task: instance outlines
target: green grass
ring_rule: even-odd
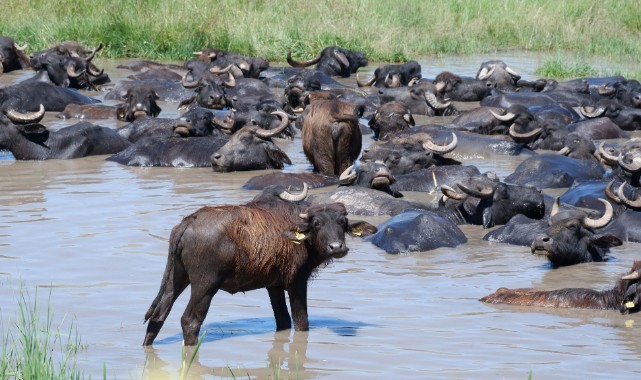
[[[336,44],[346,48],[364,51],[372,61],[401,61],[428,55],[469,54],[491,52],[506,49],[524,49],[540,51],[566,51],[587,56],[597,55],[611,58],[626,58],[638,61],[641,56],[641,8],[636,0],[578,0],[556,1],[509,0],[498,2],[494,0],[407,0],[398,2],[385,0],[336,0],[318,1],[296,0],[188,0],[181,2],[166,0],[105,0],[97,3],[89,0],[13,0],[10,12],[0,12],[0,34],[14,37],[19,44],[28,43],[30,52],[43,49],[65,40],[76,40],[93,47],[102,41],[106,46],[102,57],[138,57],[156,59],[184,60],[203,47],[214,47],[250,55],[260,55],[273,62],[282,62],[290,49],[298,59],[310,58],[326,46]]]
[[[2,333],[2,353],[0,357],[0,379],[81,379],[85,377],[77,367],[77,355],[83,346],[72,322],[67,329],[61,330],[62,326],[54,327],[53,322],[54,317],[51,306],[42,311],[37,302],[37,294],[33,302],[27,292],[22,291],[18,300],[19,312],[15,321],[11,322]]]
[[[562,59],[555,59],[544,62],[544,64],[535,70],[535,74],[548,78],[570,78],[593,77],[599,75],[599,71],[590,65],[585,63],[569,63]]]

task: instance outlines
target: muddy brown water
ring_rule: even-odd
[[[639,258],[640,244],[627,243],[612,250],[613,259],[605,263],[590,263],[552,270],[542,259],[531,255],[528,248],[481,241],[486,232],[480,226],[461,226],[470,241],[456,248],[392,256],[362,240],[349,237],[350,254],[323,269],[309,286],[310,332],[276,331],[266,291],[260,290],[232,295],[222,292],[215,296],[203,328],[206,335],[187,378],[375,378],[379,379],[472,378],[527,378],[531,370],[535,378],[631,378],[641,373],[641,315],[622,316],[616,311],[565,310],[488,306],[476,300],[500,287],[534,287],[544,289],[567,287],[607,288]],[[55,325],[67,331],[71,320],[81,339],[78,367],[86,374],[100,378],[105,364],[108,378],[129,379],[175,379],[180,377],[182,342],[180,318],[188,297],[188,291],[179,298],[152,349],[141,348],[146,326],[142,318],[156,294],[165,265],[170,229],[185,216],[203,205],[236,204],[250,200],[257,192],[239,190],[250,177],[266,172],[216,173],[207,168],[147,168],[125,167],[96,157],[38,162],[17,162],[4,155],[0,163],[0,315],[3,331],[18,315],[18,296],[26,292],[53,310]],[[425,76],[432,77],[445,69],[473,76],[482,60],[502,58],[529,79],[543,58],[513,53],[509,55],[440,58],[421,61]],[[524,157],[497,156],[487,160],[471,159],[464,163],[478,165],[482,171],[493,170],[504,179]],[[286,171],[305,171],[310,169],[298,140],[278,142],[295,163]],[[112,61],[101,61],[115,80],[125,76]],[[161,116],[177,117],[175,104],[163,104]],[[54,128],[67,124],[48,114],[47,120]],[[2,75],[3,85],[26,74]],[[417,200],[428,195],[416,193],[407,195]],[[371,222],[379,223],[386,218],[369,218]],[[375,64],[363,73],[372,73]]]

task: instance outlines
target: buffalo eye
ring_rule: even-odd
[[[316,219],[314,219],[312,223],[312,226],[316,229],[320,229],[322,226],[322,222],[320,220]]]

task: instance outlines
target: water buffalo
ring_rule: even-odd
[[[141,86],[151,88],[157,95],[159,99],[158,100],[170,102],[180,102],[186,99],[189,99],[194,96],[194,90],[186,88],[179,82],[165,79],[147,79],[143,80],[124,80],[117,82],[115,86],[108,92],[105,95],[104,100],[122,100],[122,94],[123,94],[132,87],[137,87]]]
[[[122,96],[124,103],[117,107],[117,118],[122,121],[126,121],[130,122],[141,116],[146,116],[157,117],[161,110],[161,109],[156,102],[159,98],[153,89],[145,86],[138,87],[130,87]]]
[[[598,102],[595,107],[581,107],[580,110],[583,116],[587,118],[603,117],[607,117],[622,129],[628,131],[641,130],[641,109],[637,108],[624,106],[616,101],[608,99],[603,99]]]
[[[435,87],[439,95],[443,98],[455,101],[463,101],[467,102],[474,101],[479,101],[490,95],[493,84],[487,81],[474,78],[464,78],[447,71],[439,74],[434,80]]]
[[[374,133],[374,138],[383,141],[388,140],[393,133],[410,128],[410,127],[415,125],[414,119],[409,109],[402,104],[397,102],[391,102],[380,105],[370,120],[368,124]]]
[[[570,288],[555,290],[513,289],[501,288],[494,293],[481,298],[481,302],[493,304],[506,304],[522,306],[529,306],[555,308],[569,308],[611,310],[618,310],[623,314],[638,312],[641,307],[641,288],[638,281],[641,277],[641,261],[635,261],[629,273],[621,277],[612,289],[604,290],[596,290],[584,288]]]
[[[266,130],[254,125],[249,124],[244,127],[233,135],[229,141],[217,151],[211,155],[211,163],[213,170],[221,172],[240,171],[268,169],[282,169],[286,163],[291,165],[291,161],[287,155],[272,141],[271,137],[275,136],[282,132],[288,126],[288,118],[286,114],[282,112],[277,112],[281,120],[281,124],[279,128],[271,130]]]
[[[456,224],[430,211],[407,210],[393,217],[377,226],[378,232],[364,239],[389,253],[394,254],[431,250],[443,247],[455,247],[468,241]]]
[[[396,102],[401,103],[411,111],[413,115],[436,116],[449,116],[458,114],[458,110],[449,102],[445,102],[437,93],[436,88],[433,84],[423,79],[410,87],[390,88],[381,88],[378,92],[381,103]]]
[[[171,232],[168,258],[158,294],[145,315],[145,321],[149,321],[143,345],[151,345],[158,334],[175,301],[185,288],[191,284],[191,296],[181,319],[185,346],[195,345],[200,328],[208,311],[212,298],[219,289],[233,294],[263,288],[267,288],[276,322],[276,330],[291,329],[292,320],[286,306],[285,291],[288,292],[295,331],[305,331],[309,329],[307,305],[307,285],[309,279],[319,267],[347,254],[348,250],[345,240],[345,233],[366,236],[376,231],[376,227],[364,222],[348,222],[346,208],[340,203],[320,206],[312,206],[306,209],[281,204],[290,202],[272,200],[266,208],[264,199],[243,205],[228,205],[213,207],[204,207],[185,217]]]
[[[352,74],[357,72],[358,68],[367,66],[368,62],[366,56],[362,53],[349,50],[336,46],[331,46],[323,49],[319,55],[315,58],[307,61],[297,61],[292,58],[292,51],[288,52],[287,61],[292,67],[306,67],[317,64],[316,69],[328,75],[333,76],[349,77]]]
[[[5,112],[13,110],[20,112],[33,112],[38,111],[41,105],[48,111],[55,111],[59,112],[63,111],[68,104],[94,104],[100,101],[81,94],[73,89],[61,88],[49,82],[45,82],[38,80],[28,80],[23,82],[0,89],[0,111]]]
[[[41,106],[39,112],[27,114],[21,114],[19,119],[13,114],[8,112],[7,116],[13,123],[6,119],[0,120],[0,150],[9,150],[17,160],[69,159],[95,155],[113,154],[127,148],[130,144],[127,140],[121,137],[115,130],[95,125],[87,122],[83,122],[54,131],[49,130],[39,122],[44,115],[44,107]]]
[[[600,218],[592,219],[584,212],[559,212],[558,197],[550,213],[549,226],[546,232],[537,236],[531,244],[531,250],[533,254],[545,256],[554,267],[572,265],[585,262],[602,261],[606,260],[609,248],[621,245],[622,241],[613,234],[605,233],[595,233],[594,230],[601,228],[610,222],[613,216],[613,209],[610,203],[603,199],[601,200],[605,207],[605,212]]]
[[[371,78],[363,82],[357,79],[357,86],[362,87],[372,86],[379,87],[395,87],[408,86],[413,81],[421,80],[421,67],[419,63],[415,61],[410,61],[399,65],[383,65],[375,69],[374,74]]]
[[[517,82],[522,77],[512,69],[504,62],[500,60],[493,60],[491,61],[487,61],[482,63],[476,76],[476,79],[490,83],[493,87],[509,91],[514,91],[517,86]]]
[[[599,179],[603,178],[605,172],[601,165],[596,161],[581,160],[557,154],[540,154],[529,158],[519,164],[513,173],[506,177],[504,181],[517,184],[537,186],[541,188],[551,188],[570,187],[575,181],[579,181]]]
[[[253,177],[242,186],[242,189],[247,190],[261,190],[269,186],[276,185],[282,185],[289,189],[300,191],[306,185],[311,189],[330,186],[339,184],[339,179],[335,176],[330,176],[317,173],[301,172],[303,173],[284,173],[280,171],[276,171],[271,173]]]
[[[320,100],[312,103],[306,110],[304,117],[302,135],[304,154],[312,164],[315,172],[328,175],[339,175],[352,164],[360,154],[362,143],[362,137],[358,120],[363,111],[352,103],[333,100]]]
[[[398,198],[403,196],[400,192],[391,190],[390,185],[394,184],[396,180],[384,163],[380,162],[356,162],[355,164],[347,168],[340,176],[340,186],[358,186],[370,188],[382,191]]]
[[[82,105],[76,104],[68,104],[63,111],[57,114],[56,117],[64,120],[73,118],[82,119],[117,119],[117,112],[116,108],[117,107],[99,104]]]
[[[0,74],[16,70],[26,69],[31,67],[30,61],[24,52],[26,46],[18,46],[11,37],[5,36],[0,36]]]
[[[481,225],[486,228],[507,223],[515,215],[522,214],[528,217],[538,219],[543,218],[545,211],[544,198],[540,190],[534,187],[503,183],[499,181],[493,173],[486,173],[479,176],[469,177],[455,184],[458,189],[445,185],[441,185],[441,190],[444,196],[441,202],[442,206],[439,211],[444,215],[460,224],[470,224]],[[454,216],[449,216],[448,211],[454,212]]]

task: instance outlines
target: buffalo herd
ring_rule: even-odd
[[[206,47],[180,66],[135,60],[117,67],[132,74],[115,84],[94,59],[104,46],[88,48],[72,41],[30,54],[9,37],[0,37],[0,73],[18,70],[35,72],[30,78],[0,88],[0,150],[10,151],[16,160],[72,159],[103,154],[107,160],[130,166],[209,167],[218,172],[271,169],[271,173],[253,177],[242,189],[262,190],[250,203],[202,208],[185,217],[171,232],[167,264],[157,296],[144,317],[148,324],[144,345],[152,345],[178,295],[191,284],[191,297],[181,320],[186,345],[194,345],[213,296],[220,289],[233,293],[262,288],[268,291],[278,330],[293,328],[308,330],[307,282],[321,266],[348,253],[344,234],[361,237],[391,254],[458,246],[468,240],[458,226],[471,223],[490,230],[483,240],[530,247],[532,254],[543,256],[551,268],[608,259],[609,250],[626,242],[641,242],[641,140],[634,135],[641,127],[641,83],[623,77],[525,80],[504,61],[484,61],[473,78],[444,70],[434,78],[423,78],[419,62],[380,65],[368,79],[357,78],[352,87],[345,80],[369,64],[365,54],[332,45],[310,60],[296,60],[290,51],[286,58],[291,67],[273,67],[264,59]],[[636,261],[629,273],[622,276],[610,290],[568,289],[549,291],[501,288],[481,302],[547,307],[614,309],[623,313],[636,312],[641,306],[641,262]],[[504,178],[465,163],[468,158],[497,157],[521,156],[514,172]],[[297,143],[311,165],[305,172],[274,172],[293,162],[279,146],[279,139]],[[80,122],[64,128],[50,129],[41,121],[47,112]],[[377,227],[362,221],[348,221],[347,214],[388,218]],[[181,117],[162,118],[161,102],[175,102]],[[429,201],[406,200],[406,192],[430,193]],[[102,118],[117,120],[118,128],[100,126]],[[286,305],[285,291],[290,299],[291,318]],[[104,91],[104,103],[95,98]],[[375,141],[364,145],[364,136]]]

